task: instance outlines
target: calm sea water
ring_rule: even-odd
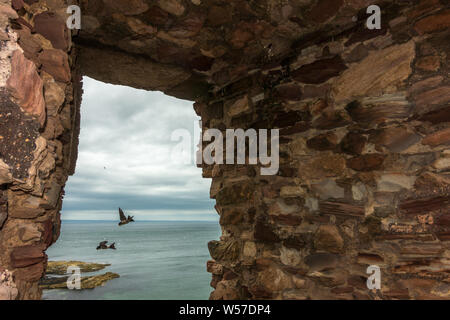
[[[170,299],[191,299],[198,300],[207,299],[212,289],[209,285],[212,276],[206,272],[206,262],[210,257],[207,247],[208,241],[218,239],[220,235],[220,228],[218,222],[162,222],[158,221],[138,222],[128,224],[119,228],[117,222],[93,221],[63,221],[61,235],[58,241],[47,250],[49,260],[75,260],[88,262],[107,263],[112,265],[96,273],[103,273],[109,271],[120,274],[120,278],[109,281],[104,286],[89,290],[45,290],[42,299]],[[98,243],[104,240],[116,243],[117,250],[95,250]]]

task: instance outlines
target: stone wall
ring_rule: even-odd
[[[450,6],[447,0],[399,1],[377,2],[382,10],[382,29],[369,30],[365,27],[367,7],[373,3],[364,0],[240,1],[199,0],[135,1],[79,1],[83,15],[81,31],[65,28],[67,2],[60,0],[19,0],[1,1],[0,120],[0,267],[12,271],[19,298],[40,298],[37,282],[44,272],[46,260],[45,251],[59,236],[59,220],[64,184],[75,167],[81,91],[80,75],[84,74],[103,81],[152,90],[160,90],[170,95],[195,101],[194,108],[202,118],[203,128],[280,129],[280,170],[276,176],[262,176],[256,165],[203,165],[203,177],[212,178],[211,197],[215,199],[222,229],[221,240],[208,243],[212,259],[206,266],[212,274],[213,299],[448,299],[450,295],[450,80]],[[368,265],[381,267],[381,290],[369,290],[366,285]],[[14,285],[8,276],[8,286],[1,284],[14,297]]]
[[[68,176],[74,172],[77,151],[79,124],[79,113],[77,107],[81,94],[80,76],[71,71],[70,65],[75,65],[76,49],[72,47],[71,38],[65,27],[65,12],[67,5],[53,1],[52,13],[47,12],[42,3],[34,1],[9,1],[1,0],[0,5],[1,20],[0,31],[0,52],[1,56],[0,93],[1,104],[0,119],[0,269],[12,271],[19,299],[39,299],[41,295],[37,282],[44,274],[47,258],[45,251],[59,236],[60,224],[60,211],[62,203],[63,189]]]

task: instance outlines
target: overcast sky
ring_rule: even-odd
[[[191,146],[194,142],[194,126],[198,124],[199,119],[193,110],[192,102],[177,99],[167,96],[160,92],[148,92],[127,87],[105,84],[85,77],[83,100],[81,108],[81,128],[79,153],[75,175],[68,180],[62,213],[62,219],[99,219],[114,220],[118,219],[118,207],[142,220],[218,220],[213,201],[209,199],[209,189],[211,180],[202,178],[201,171],[192,161],[188,164],[170,162],[170,154],[179,143],[171,140],[171,133],[177,129],[188,129],[192,136]],[[193,146],[190,154],[185,155],[193,157]]]

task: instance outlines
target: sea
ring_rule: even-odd
[[[44,290],[42,299],[47,300],[163,300],[207,300],[212,290],[209,284],[212,276],[206,270],[206,263],[210,258],[207,242],[219,239],[221,231],[218,222],[198,221],[138,221],[119,227],[115,221],[73,221],[63,220],[61,227],[61,235],[57,242],[46,251],[50,261],[71,260],[112,264],[99,272],[82,274],[82,276],[101,274],[109,271],[118,273],[121,277],[109,281],[104,286],[85,290]],[[117,250],[96,250],[97,245],[104,240],[116,243]]]

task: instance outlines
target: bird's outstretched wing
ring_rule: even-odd
[[[125,215],[121,208],[119,208],[120,221],[125,221],[126,219]]]
[[[103,246],[107,244],[106,243],[109,241],[103,241],[99,243],[99,246]]]

